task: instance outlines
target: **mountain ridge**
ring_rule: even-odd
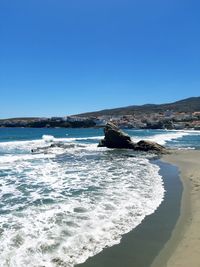
[[[89,112],[78,114],[76,115],[79,116],[93,116],[114,115],[130,115],[142,113],[146,113],[163,112],[167,110],[171,110],[175,112],[195,112],[200,111],[200,96],[196,97],[192,97],[184,99],[179,100],[171,103],[157,104],[152,104],[150,103],[142,105],[133,105],[129,106],[110,109],[104,109],[99,111]]]

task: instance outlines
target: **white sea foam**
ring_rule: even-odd
[[[54,136],[50,135],[43,135],[42,138],[45,142],[51,142],[55,141],[55,140]]]
[[[5,163],[12,163],[16,161],[21,161],[22,163],[22,161],[38,159],[49,158],[54,158],[55,156],[56,155],[48,154],[49,155],[41,154],[35,154],[31,155],[31,154],[29,155],[15,155],[1,156],[0,159],[0,164]],[[0,166],[0,168],[4,168],[4,166]]]
[[[42,139],[27,141],[22,141],[4,142],[0,142],[0,151],[6,153],[26,153],[32,151],[30,150],[39,147],[44,147],[48,146],[48,143],[61,142],[66,143],[70,143],[77,144],[79,140],[80,141],[95,140],[98,142],[101,138],[102,140],[103,136],[90,137],[72,138],[55,138],[54,136],[50,135],[44,135],[43,134]]]
[[[193,132],[185,131],[167,131],[166,129],[166,131],[160,134],[158,134],[146,136],[143,139],[156,142],[161,145],[165,145],[166,143],[166,142],[182,138],[184,136],[188,135]],[[141,137],[132,137],[132,140],[136,142],[138,142],[140,139],[141,141]]]
[[[143,157],[127,157],[123,151],[115,151],[104,148],[97,148],[98,140],[104,136],[73,138],[75,137],[57,138],[45,135],[39,140],[8,142],[0,143],[0,152],[5,154],[0,157],[0,253],[1,257],[0,266],[5,267],[34,267],[38,266],[53,267],[63,266],[70,267],[82,262],[101,251],[105,247],[119,243],[122,235],[134,228],[148,215],[154,212],[160,204],[164,196],[164,189],[158,166],[153,165]],[[144,138],[162,144],[172,140],[177,141],[182,137],[188,135],[199,135],[198,131],[165,131],[154,136],[150,135]],[[30,150],[39,147],[49,147],[45,152],[40,151],[36,154],[32,154]],[[63,142],[67,147],[50,147],[51,144]],[[141,139],[139,135],[132,140],[137,141]]]
[[[189,135],[189,133],[187,132],[183,132],[183,131],[181,132],[168,132],[165,134],[160,134],[153,136],[155,137],[150,137],[149,140],[154,141],[162,145],[166,144],[167,141],[175,140],[183,137],[184,136]]]
[[[67,142],[78,141],[82,141],[93,140],[97,140],[97,141],[102,139],[103,138],[105,137],[103,136],[95,136],[91,137],[82,137],[72,138],[58,139],[60,140],[69,141]]]
[[[96,144],[86,144],[82,146],[77,146],[70,148],[62,154],[56,150],[46,154],[5,155],[1,159],[1,169],[0,184],[1,192],[0,196],[1,200],[0,233],[0,246],[1,264],[5,267],[33,267],[38,266],[53,267],[64,266],[71,267],[78,263],[84,262],[89,257],[98,253],[106,246],[111,246],[120,242],[122,235],[134,228],[143,220],[145,216],[154,212],[163,199],[164,191],[162,179],[158,173],[159,168],[144,158],[129,158],[121,153],[96,147]],[[24,148],[24,154],[34,146],[45,145],[43,140],[9,144],[11,151],[17,147]]]

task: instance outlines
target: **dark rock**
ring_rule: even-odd
[[[165,148],[162,146],[154,142],[142,140],[140,141],[136,144],[135,150],[148,151],[162,152],[163,151],[164,153]]]
[[[130,136],[125,133],[122,131],[116,126],[112,123],[110,122],[105,126],[104,130],[105,136],[103,140],[101,140],[98,146],[101,147],[115,148],[132,149],[136,151],[141,151],[159,153],[165,153],[166,151],[164,147],[154,142],[153,142],[142,140],[137,143],[135,143],[131,140]]]
[[[74,148],[75,146],[75,144],[66,144],[62,142],[55,142],[47,146],[43,147],[39,147],[32,149],[31,150],[32,153],[49,153],[50,151],[50,149],[55,148],[62,148],[68,150],[66,149]]]
[[[104,129],[105,138],[102,140],[100,142],[98,146],[100,147],[117,148],[127,148],[129,149],[134,148],[135,145],[134,144],[129,136],[121,131],[119,128],[112,123],[108,122]]]

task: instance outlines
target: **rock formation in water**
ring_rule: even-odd
[[[135,143],[131,140],[130,136],[125,133],[122,131],[116,126],[112,123],[110,122],[105,126],[104,131],[105,136],[103,140],[101,140],[98,146],[101,147],[115,148],[132,149],[136,151],[140,151],[160,153],[165,153],[166,149],[162,146],[154,142],[153,142],[142,140],[137,143]]]
[[[67,150],[68,149],[73,148],[77,145],[76,144],[68,143],[59,142],[55,142],[47,146],[41,147],[39,147],[32,149],[31,150],[32,153],[51,153],[51,149],[55,148],[59,148]],[[79,147],[84,147],[83,145],[79,145]]]
[[[133,149],[135,148],[135,144],[134,144],[129,136],[123,132],[116,126],[112,123],[108,122],[110,123],[107,123],[104,129],[104,132],[105,136],[103,140],[101,140],[98,146],[100,147],[117,148],[124,148]]]

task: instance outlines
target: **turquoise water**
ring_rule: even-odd
[[[43,128],[39,129],[21,128],[0,128],[0,142],[20,141],[33,140],[41,139],[43,135],[51,135],[57,138],[87,138],[81,142],[95,143],[97,140],[87,139],[89,137],[96,137],[103,136],[103,129],[65,129],[61,128],[55,129],[49,129]],[[188,148],[186,147],[200,148],[200,131],[178,131],[156,130],[135,130],[129,129],[131,130],[125,130],[128,134],[132,136],[135,141],[142,139],[151,139],[156,141],[164,145],[175,147],[183,147]]]
[[[0,129],[0,262],[0,266],[7,267],[22,267],[26,266],[37,267],[73,266],[100,252],[105,247],[112,246],[120,242],[122,235],[134,229],[148,215],[153,213],[164,199],[164,191],[163,180],[159,173],[159,167],[151,163],[147,157],[139,154],[135,155],[132,151],[101,148],[96,147],[103,134],[102,129],[9,129]],[[200,132],[176,131],[157,131],[127,130],[135,142],[144,138],[167,146],[171,146],[184,149],[188,147],[199,148]],[[57,145],[64,143],[64,147]],[[37,152],[32,153],[32,149]]]
[[[72,129],[54,128],[50,129],[44,128],[38,129],[32,128],[34,129],[28,128],[0,128],[0,142],[14,141],[19,140],[24,140],[22,141],[29,140],[34,140],[41,139],[43,135],[52,135],[57,138],[63,138],[70,137],[74,138],[83,137],[91,137],[96,136],[103,135],[103,130],[101,129]]]

